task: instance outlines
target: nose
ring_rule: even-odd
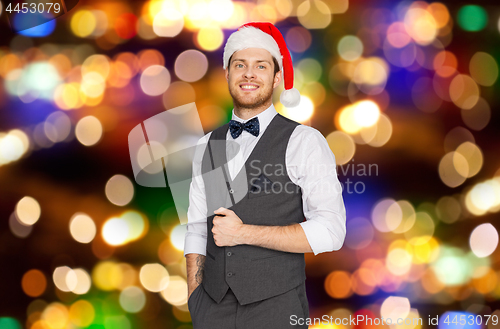
[[[244,70],[243,74],[246,79],[251,79],[255,78],[254,68],[250,65],[249,65],[245,71]]]

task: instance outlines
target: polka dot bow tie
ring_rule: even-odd
[[[231,120],[229,123],[230,132],[233,139],[235,139],[240,136],[240,135],[244,129],[245,130],[257,137],[259,134],[259,121],[257,117],[250,120],[245,123],[237,122],[239,121]]]

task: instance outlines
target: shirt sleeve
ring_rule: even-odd
[[[206,255],[207,233],[207,212],[205,188],[203,178],[201,174],[201,164],[204,152],[211,133],[210,132],[198,141],[194,157],[192,169],[192,179],[189,192],[189,205],[187,215],[188,220],[187,224],[187,231],[185,235],[184,248],[184,256],[191,253]]]
[[[338,179],[335,157],[325,138],[318,130],[305,125],[301,125],[296,127],[290,138],[286,154],[287,171],[292,182],[300,186],[302,191],[303,208],[306,221],[300,224],[315,255],[324,252],[339,250],[343,245],[346,234],[346,212],[342,194],[342,187]]]

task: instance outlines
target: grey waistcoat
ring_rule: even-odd
[[[230,287],[241,305],[247,304],[269,298],[287,291],[302,283],[306,279],[304,253],[284,252],[251,245],[240,245],[229,247],[220,247],[215,244],[212,231],[214,215],[213,211],[221,206],[233,210],[245,224],[277,226],[283,226],[304,221],[302,202],[302,194],[299,186],[291,182],[286,170],[285,156],[289,139],[293,131],[300,124],[277,114],[268,126],[245,163],[244,167],[232,181],[228,171],[223,170],[226,159],[226,136],[229,125],[225,124],[212,132],[210,139],[202,160],[202,169],[207,201],[207,256],[205,262],[205,271],[202,283],[205,291],[219,304]]]

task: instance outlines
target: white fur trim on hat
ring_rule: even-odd
[[[230,57],[237,51],[248,48],[261,48],[269,51],[273,57],[277,60],[280,70],[282,69],[282,57],[278,45],[272,36],[255,27],[246,26],[233,33],[228,39],[224,49],[223,60],[223,68],[227,69]]]
[[[286,107],[294,107],[298,105],[299,105],[301,96],[299,91],[295,88],[292,88],[287,90],[283,90],[281,94],[280,95],[280,102]]]

